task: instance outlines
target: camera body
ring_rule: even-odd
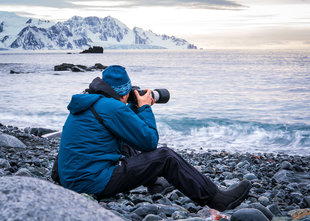
[[[168,102],[170,98],[170,94],[168,90],[166,89],[155,89],[151,91],[151,95],[154,100],[155,98],[155,103],[166,103]],[[136,86],[133,86],[131,91],[130,91],[128,99],[128,103],[132,103],[136,105],[137,105],[137,100],[136,96],[134,92],[134,90],[137,90],[140,96],[143,96],[146,92],[145,90],[141,90],[140,87]]]

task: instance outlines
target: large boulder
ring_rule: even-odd
[[[0,177],[0,220],[22,220],[26,221],[35,220],[47,220],[45,221],[54,220],[97,220],[95,221],[104,220],[106,221],[123,220],[111,212],[105,209],[95,202],[79,194],[44,180],[37,179],[37,178],[13,176]]]
[[[20,141],[20,140],[13,136],[7,134],[1,133],[0,134],[0,146],[7,147],[22,148],[26,148],[26,145]]]
[[[283,170],[279,170],[273,177],[273,178],[277,183],[281,183],[285,184],[290,183],[303,183],[310,184],[310,174],[305,172],[301,172],[293,171],[282,169]]]

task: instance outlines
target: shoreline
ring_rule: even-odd
[[[310,156],[266,153],[257,154],[243,153],[229,153],[225,151],[211,150],[200,153],[196,153],[190,150],[176,150],[182,157],[221,187],[227,188],[240,180],[247,179],[251,181],[253,186],[247,200],[234,210],[230,210],[223,213],[212,212],[208,207],[202,207],[197,205],[172,186],[167,187],[159,193],[150,194],[145,187],[140,187],[133,190],[128,193],[117,194],[115,197],[98,201],[99,205],[113,212],[126,220],[142,220],[151,214],[165,220],[170,220],[177,216],[179,219],[200,218],[207,220],[211,220],[216,216],[221,216],[227,219],[236,212],[244,208],[254,208],[263,212],[267,218],[282,220],[290,220],[298,210],[305,210],[310,207]],[[3,145],[3,143],[0,139],[0,160],[1,164],[0,171],[0,176],[28,176],[46,180],[50,182],[54,183],[50,176],[54,160],[58,152],[58,148],[60,139],[52,139],[42,138],[18,128],[0,124],[0,134],[13,136],[20,140],[25,146],[23,147],[11,147]],[[159,213],[160,208],[165,211],[164,213]],[[92,196],[86,196],[96,201]],[[154,211],[149,208],[156,208]],[[177,211],[177,207],[182,209]],[[167,212],[169,208],[171,213]]]

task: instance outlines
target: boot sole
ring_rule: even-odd
[[[225,210],[229,210],[234,208],[240,205],[243,201],[248,195],[249,192],[251,188],[252,187],[251,182],[248,181],[248,185],[247,188],[240,197],[228,205]]]

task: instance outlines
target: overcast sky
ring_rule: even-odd
[[[105,17],[110,16],[115,17],[132,29],[135,26],[161,34],[173,35],[187,40],[200,48],[210,49],[223,48],[278,48],[282,49],[289,48],[305,48],[310,49],[310,0],[237,0],[233,1],[227,0],[196,0],[192,1],[186,0],[124,0],[122,1],[114,0],[5,0],[0,0],[0,11],[6,11],[15,12],[20,15],[58,21],[66,20],[75,15],[84,17],[91,16]]]

